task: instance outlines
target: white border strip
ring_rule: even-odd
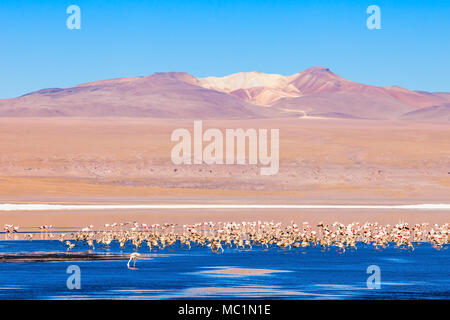
[[[98,204],[82,204],[78,205],[70,204],[12,204],[6,203],[0,205],[0,211],[39,211],[72,210],[99,210],[138,209],[371,209],[390,210],[394,209],[405,210],[450,210],[450,204],[423,204],[401,205],[317,205],[261,204],[153,204],[131,205],[116,205],[110,204],[106,205]]]

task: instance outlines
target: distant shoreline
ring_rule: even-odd
[[[5,203],[0,205],[0,211],[40,211],[63,210],[106,210],[125,209],[129,210],[138,209],[222,209],[366,209],[387,210],[391,209],[410,210],[450,210],[450,204],[414,204],[392,205],[307,205],[285,204],[138,204],[134,205],[96,204],[25,204],[27,203],[15,204]]]

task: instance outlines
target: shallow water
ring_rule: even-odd
[[[29,262],[0,262],[0,299],[408,299],[429,298],[450,299],[450,249],[435,250],[428,244],[420,244],[414,252],[391,247],[383,250],[376,250],[369,246],[360,245],[357,251],[338,252],[333,248],[323,253],[319,248],[287,250],[274,248],[268,249],[254,248],[251,252],[227,248],[223,254],[213,254],[209,249],[194,247],[189,251],[176,246],[162,251],[155,250],[150,253],[145,246],[140,249],[141,259],[137,261],[136,269],[128,269],[125,261]],[[65,252],[66,247],[58,241],[35,240],[31,241],[0,241],[0,253],[35,252]],[[81,289],[68,289],[65,282],[69,276],[66,272],[69,265],[78,265],[81,270]],[[366,271],[369,265],[378,265],[381,271],[381,289],[368,289],[366,282],[369,275]],[[120,253],[119,244],[113,243],[108,251],[98,248],[99,252]],[[73,252],[87,252],[87,246],[76,246]],[[129,254],[134,250],[129,246],[123,253]]]

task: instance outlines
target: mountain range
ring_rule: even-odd
[[[197,119],[260,118],[304,117],[370,119],[398,119],[450,121],[450,93],[436,93],[409,90],[398,86],[381,87],[362,84],[342,78],[325,67],[313,67],[302,72],[287,76],[254,72],[242,72],[223,77],[197,78],[187,73],[179,72],[156,73],[149,76],[112,79],[86,83],[68,88],[51,88],[32,92],[16,98],[0,100],[0,117],[143,117]]]

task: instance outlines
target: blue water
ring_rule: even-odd
[[[0,299],[420,299],[450,299],[450,249],[435,250],[428,244],[417,245],[415,252],[391,247],[383,250],[376,250],[369,246],[360,245],[357,251],[338,252],[333,248],[324,252],[317,248],[286,250],[274,248],[267,249],[255,248],[251,252],[227,248],[223,254],[214,254],[207,248],[193,247],[190,251],[177,247],[149,252],[147,247],[140,247],[141,259],[137,261],[136,269],[127,269],[126,261],[29,262],[0,263]],[[65,252],[65,247],[58,241],[37,240],[33,241],[0,241],[0,253],[23,252]],[[66,281],[69,276],[66,272],[69,265],[78,265],[81,270],[81,289],[67,289]],[[368,289],[366,282],[370,274],[366,273],[368,265],[378,265],[381,271],[381,289]],[[114,243],[107,252],[120,253],[119,245]],[[74,247],[74,252],[87,252],[87,246]],[[124,252],[130,254],[134,250],[129,246]]]

